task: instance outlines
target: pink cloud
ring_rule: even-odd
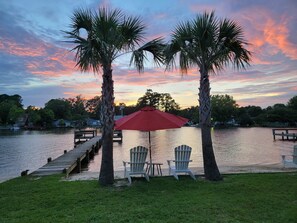
[[[6,53],[20,57],[26,57],[30,59],[25,61],[26,65],[27,71],[33,74],[37,75],[50,76],[54,76],[69,75],[75,71],[75,62],[73,61],[74,55],[65,50],[43,42],[39,41],[32,43],[18,43],[11,39],[4,39],[0,44],[0,50]]]
[[[178,69],[177,70],[167,71],[165,72],[163,67],[161,68],[156,68],[152,70],[148,69],[144,71],[145,72],[139,74],[136,70],[117,70],[115,67],[113,76],[115,83],[125,84],[135,86],[144,86],[159,85],[171,83],[184,82],[188,82],[195,81],[199,80],[199,75],[200,75],[196,68],[193,68],[189,69],[187,74],[182,75]]]
[[[277,55],[279,53],[281,53],[288,57],[292,59],[297,59],[297,45],[289,41],[290,33],[289,26],[290,18],[285,15],[281,15],[277,16],[267,9],[258,6],[256,7],[251,7],[238,13],[238,15],[242,22],[249,28],[245,31],[248,41],[252,44],[251,49],[255,53],[254,58],[254,62],[257,63],[269,64],[269,57]],[[276,63],[274,60],[272,63]]]
[[[31,60],[31,61],[27,63],[27,68],[30,73],[37,75],[54,77],[67,75],[67,76],[72,74],[75,70],[75,62],[72,60],[68,59],[66,55],[67,51],[64,51],[60,49],[54,49],[57,51],[52,55],[48,55],[39,59],[35,60]]]
[[[94,82],[78,83],[70,83],[72,84],[65,83],[61,85],[68,90],[64,92],[64,95],[67,95],[67,97],[74,97],[78,95],[82,95],[84,99],[90,99],[96,96],[101,95],[101,84],[97,82],[93,81]]]
[[[168,17],[169,16],[165,13],[158,13],[160,14],[156,14],[155,19],[164,19]]]
[[[22,43],[18,43],[12,40],[8,39],[4,39],[3,42],[0,43],[0,49],[5,52],[9,54],[17,56],[21,56],[32,57],[41,56],[45,55],[45,48],[39,45],[39,46],[34,45],[34,47]]]
[[[5,48],[4,43],[0,41],[0,49],[3,50]]]

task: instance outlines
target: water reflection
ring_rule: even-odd
[[[21,171],[27,169],[31,172],[46,164],[48,157],[56,158],[62,154],[64,150],[70,150],[73,146],[73,130],[58,130],[53,131],[17,131],[13,132],[7,131],[0,131],[0,181],[9,178],[15,177],[20,175]]]
[[[294,142],[290,141],[273,141],[272,132],[270,128],[234,128],[232,129],[217,129],[212,132],[213,145],[218,165],[225,166],[273,165],[281,163],[281,154],[292,154]],[[174,148],[179,145],[186,144],[193,148],[191,158],[193,161],[189,166],[198,167],[202,167],[203,165],[200,130],[199,128],[185,127],[179,129],[163,130],[151,132],[152,154],[152,158],[154,162],[160,162],[167,166],[166,159],[174,159]],[[123,133],[123,144],[114,143],[114,170],[123,170],[122,160],[129,161],[129,149],[135,146],[140,145],[148,147],[148,132],[132,131],[125,130]],[[89,166],[89,171],[99,171],[100,167],[101,154],[99,154]]]
[[[73,148],[73,130],[57,130],[55,131],[19,131],[15,132],[5,131],[0,132],[0,182],[6,179],[19,176],[21,171],[28,169],[32,172],[45,164],[48,157],[56,158],[62,154],[64,150],[68,150]],[[218,166],[235,166],[258,165],[272,165],[281,163],[281,155],[292,155],[294,142],[290,141],[273,141],[272,132],[270,128],[236,128],[232,129],[217,129],[212,132],[213,144]],[[163,130],[151,132],[152,156],[153,161],[162,163],[167,167],[166,159],[174,159],[174,148],[179,145],[186,144],[193,148],[191,158],[193,161],[190,165],[193,167],[203,167],[203,162],[201,144],[200,129],[192,127],[184,127],[180,129]],[[148,136],[148,132],[134,131],[129,131],[125,130],[123,133],[123,144],[114,143],[114,170],[123,170],[123,160],[128,161],[130,148],[140,145],[148,147],[149,143]],[[89,165],[89,171],[99,171],[101,159],[101,152],[100,152]]]

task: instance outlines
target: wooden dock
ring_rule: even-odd
[[[78,145],[73,149],[69,151],[64,151],[64,154],[57,158],[53,160],[52,161],[50,157],[48,160],[48,163],[42,167],[35,171],[30,174],[30,175],[37,176],[42,176],[56,174],[61,173],[65,173],[67,177],[75,168],[78,173],[81,172],[81,166],[83,162],[87,163],[91,160],[90,159],[94,157],[95,153],[97,153],[101,146],[101,136],[96,136],[83,143]]]
[[[74,144],[76,145],[85,142],[94,137],[97,136],[97,130],[78,130],[74,132]],[[123,143],[122,142],[123,138],[122,131],[120,130],[114,130],[113,137],[113,142]]]
[[[74,132],[74,143],[75,145],[79,143],[85,142],[94,137],[97,136],[97,130],[77,130],[75,131]]]
[[[295,142],[297,139],[297,129],[295,128],[280,128],[278,129],[272,129],[273,139],[276,140],[276,137],[280,137],[282,141],[286,140],[290,140]]]
[[[120,130],[114,130],[113,137],[113,142],[117,142],[122,143],[122,140],[123,136],[122,135],[122,131]]]

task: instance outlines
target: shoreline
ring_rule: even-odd
[[[273,164],[271,165],[257,165],[235,166],[219,166],[220,173],[223,175],[229,174],[260,173],[278,173],[295,172],[297,171],[297,167],[289,165],[285,167],[281,164]],[[98,180],[99,178],[99,171],[84,171],[80,173],[74,173],[70,174],[68,178],[65,178],[62,180],[67,181],[77,181]],[[203,167],[194,167],[190,168],[196,176],[203,176],[204,172]],[[119,170],[121,171],[114,171],[114,179],[116,180],[125,179],[123,170]],[[165,177],[170,176],[168,168],[162,168],[162,176],[158,175],[152,176],[149,177]],[[0,184],[15,178],[19,177],[19,176],[7,179],[0,179]]]
[[[260,165],[238,166],[223,166],[219,167],[220,173],[224,175],[227,174],[232,174],[253,173],[275,173],[296,172],[297,168],[295,167],[285,167],[281,164],[276,164],[272,165]],[[98,180],[99,178],[99,171],[83,171],[85,172],[71,174],[69,177],[64,179],[66,181],[75,181],[94,180]],[[193,171],[194,175],[199,176],[204,175],[203,167],[192,167],[191,170]],[[125,179],[124,176],[124,171],[114,171],[114,177],[116,180],[119,179]],[[168,168],[162,168],[162,175],[163,177],[168,176],[169,176],[169,172]],[[162,176],[157,175],[155,176],[151,176],[154,177],[160,177]]]

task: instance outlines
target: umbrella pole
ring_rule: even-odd
[[[152,175],[153,170],[152,169],[152,160],[151,147],[151,138],[150,131],[148,132],[149,134],[149,147],[150,161],[150,169],[152,171],[150,171]]]

